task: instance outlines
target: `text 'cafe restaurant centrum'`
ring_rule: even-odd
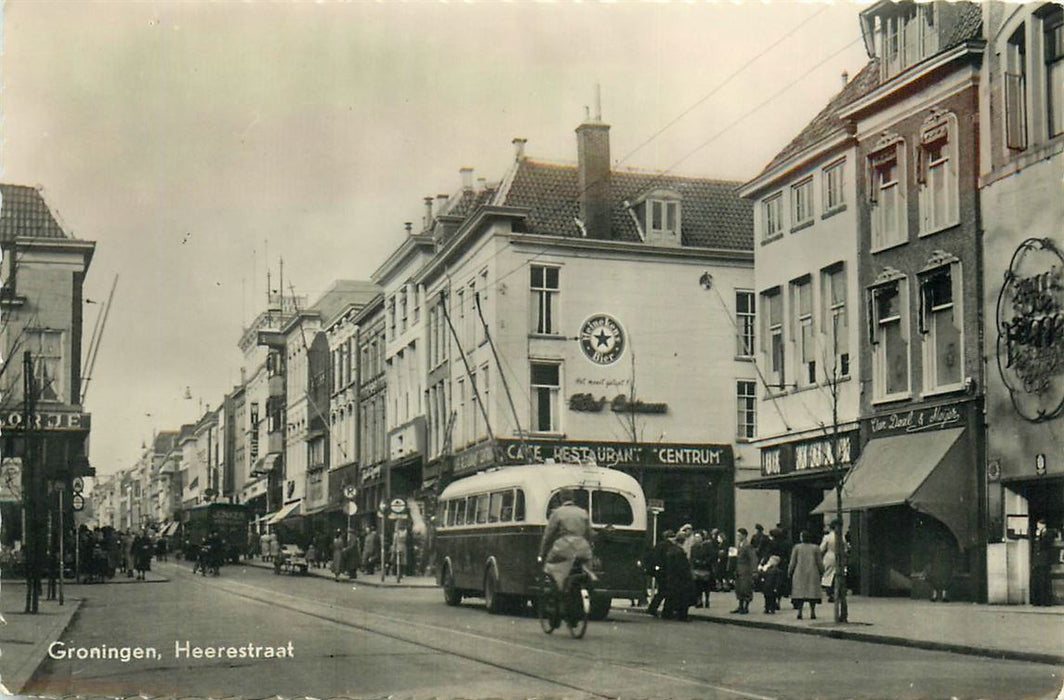
[[[529,439],[524,442],[531,459],[522,459],[522,442],[514,439],[501,439],[497,441],[498,458],[493,454],[491,443],[485,443],[455,454],[453,478],[461,478],[494,465],[509,465],[527,462],[586,463],[592,461],[599,466],[617,469],[629,474],[639,481],[647,498],[663,500],[665,509],[658,519],[659,532],[689,524],[698,529],[718,528],[727,533],[734,532],[734,455],[731,444],[683,444]]]

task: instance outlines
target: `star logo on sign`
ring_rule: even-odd
[[[611,344],[612,336],[604,330],[600,330],[598,333],[593,336],[596,339],[598,347],[604,347],[608,348]]]

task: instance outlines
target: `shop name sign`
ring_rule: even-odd
[[[765,448],[761,452],[761,468],[762,476],[776,476],[789,473],[833,467],[832,449],[833,437],[823,437],[802,442],[779,445]],[[839,465],[847,468],[852,464],[854,456],[853,452],[854,436],[852,432],[838,434],[837,440],[837,452]]]
[[[557,463],[593,462],[602,467],[651,467],[664,466],[687,467],[730,467],[734,464],[731,445],[641,444],[602,442],[530,441],[525,443],[528,454],[522,457],[522,442],[514,440],[499,441],[507,464],[525,461],[543,462],[551,458]]]
[[[1011,259],[997,303],[997,361],[999,373],[1007,389],[1016,412],[1028,421],[1039,422],[1051,419],[1064,412],[1064,278],[1064,256],[1051,239],[1030,238],[1022,243]]]
[[[50,431],[76,431],[89,430],[91,426],[91,415],[84,413],[36,411],[31,417],[30,429]],[[7,429],[20,429],[24,427],[24,413],[17,411],[0,412],[0,430]]]
[[[667,403],[650,403],[639,400],[631,401],[624,394],[619,394],[612,401],[608,402],[612,411],[620,413],[635,413],[664,414],[668,409]],[[607,399],[603,397],[596,399],[592,393],[575,393],[569,399],[569,410],[584,412],[601,412],[607,403]]]
[[[911,433],[962,426],[966,423],[967,404],[954,404],[915,410],[870,418],[869,426],[873,436],[878,436],[897,433]]]

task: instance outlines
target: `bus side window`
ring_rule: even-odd
[[[490,500],[488,518],[488,523],[494,523],[498,522],[502,519],[501,516],[503,500],[503,492],[493,492],[490,496]]]
[[[522,489],[516,489],[516,497],[514,509],[514,520],[522,523],[525,519],[525,497]]]
[[[476,523],[480,524],[488,522],[487,521],[489,498],[488,494],[482,494],[476,497]]]
[[[509,490],[499,494],[501,497],[501,503],[500,520],[504,522],[509,522],[513,520],[514,502],[514,490]]]
[[[465,522],[465,513],[466,503],[465,499],[461,499],[455,502],[455,517],[454,524],[461,527]]]

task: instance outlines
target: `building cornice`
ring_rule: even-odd
[[[530,213],[530,209],[505,206],[491,205],[485,205],[480,207],[470,216],[463,223],[438,253],[419,270],[414,277],[415,283],[421,284],[432,278],[435,273],[450,260],[461,247],[475,239],[482,232],[484,227],[493,220],[500,219],[516,222],[525,220]]]
[[[742,186],[738,191],[739,195],[744,198],[753,198],[765,190],[773,187],[781,181],[790,177],[793,172],[821,159],[839,149],[856,144],[856,138],[844,128],[837,128],[827,136],[795,154],[770,170],[761,174]]]
[[[924,80],[955,62],[965,58],[981,58],[985,50],[986,42],[982,40],[971,40],[913,66],[900,73],[878,87],[841,110],[839,115],[845,119],[856,118],[861,114],[879,106],[880,102],[910,88],[920,81]]]
[[[383,287],[385,279],[389,276],[421,248],[427,248],[430,252],[435,248],[435,242],[431,234],[427,233],[409,234],[400,246],[393,251],[388,257],[370,276],[371,281]]]
[[[630,254],[642,257],[664,257],[682,259],[695,259],[708,262],[737,263],[754,264],[754,251],[687,246],[679,247],[656,246],[637,242],[554,236],[538,234],[507,234],[512,243],[533,245],[540,247],[552,246],[556,248],[578,250],[590,250],[620,254]]]

